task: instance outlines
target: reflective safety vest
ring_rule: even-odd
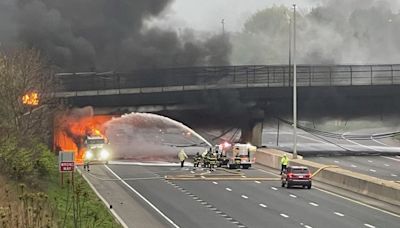
[[[284,155],[281,159],[281,165],[286,165],[287,167],[289,160],[289,158],[285,156]]]
[[[217,160],[218,159],[214,156],[210,157],[209,158],[209,163],[214,165],[215,163],[216,165]]]

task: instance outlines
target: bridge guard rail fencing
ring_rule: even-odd
[[[100,73],[96,72],[60,73],[56,74],[58,85],[58,92],[85,91],[116,90],[136,88],[180,88],[183,90],[193,88],[224,88],[271,87],[291,87],[293,78],[293,70],[286,65],[244,65],[242,66],[191,67],[156,69],[148,69],[136,70],[129,72],[104,72]],[[297,82],[298,86],[352,86],[375,85],[389,85],[400,84],[400,64],[394,65],[299,65],[297,68]]]

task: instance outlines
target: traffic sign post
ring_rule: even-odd
[[[66,172],[70,172],[72,175],[72,182],[74,178],[73,177],[75,169],[74,152],[72,151],[60,151],[59,154],[59,171],[61,174],[60,179],[61,177],[60,183],[61,181],[61,185],[63,185],[63,180],[65,171]]]

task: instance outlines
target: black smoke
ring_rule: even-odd
[[[62,69],[75,71],[80,70],[129,70],[137,68],[227,64],[231,48],[227,36],[213,35],[205,39],[195,39],[176,32],[154,27],[148,27],[145,22],[150,19],[161,16],[164,11],[168,10],[171,0],[0,0],[0,40],[3,46],[12,46],[21,45],[38,48],[55,65]]]

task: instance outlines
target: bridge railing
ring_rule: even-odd
[[[288,87],[292,86],[293,76],[293,69],[283,65],[275,65],[271,66],[263,65],[247,65],[243,66],[198,67],[158,69],[137,70],[130,72],[109,72],[99,73],[93,72],[71,73],[62,73],[56,74],[59,84],[59,91],[80,91],[103,90],[116,90],[132,88],[142,88],[173,87],[185,89],[185,87],[207,88],[218,87],[235,87],[239,88],[250,87]],[[394,65],[299,65],[297,68],[297,82],[298,86],[344,86],[379,85],[387,85],[400,84],[400,64]]]

